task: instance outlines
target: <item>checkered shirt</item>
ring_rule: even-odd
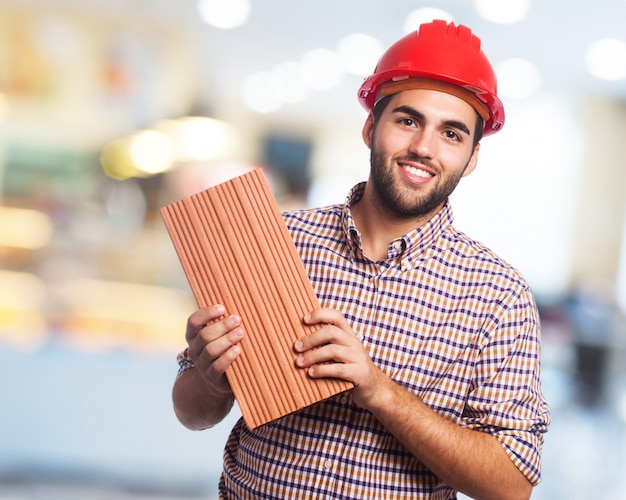
[[[448,204],[427,224],[390,243],[386,261],[373,262],[363,254],[359,232],[350,213],[350,205],[362,197],[364,183],[352,189],[346,204],[285,214],[286,221],[322,306],[341,310],[379,368],[445,418],[465,427],[494,435],[523,474],[535,485],[540,479],[540,453],[550,418],[539,380],[539,324],[537,310],[531,291],[519,273],[483,246],[452,227],[452,210]],[[301,498],[364,499],[455,499],[457,494],[417,460],[371,413],[356,406],[346,392],[250,431],[241,419],[234,427],[226,445],[220,488],[221,499],[246,498],[281,499]]]

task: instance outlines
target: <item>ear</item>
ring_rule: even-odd
[[[367,147],[371,149],[372,142],[373,128],[373,116],[372,112],[370,112],[364,124],[362,131],[362,136],[363,140]]]
[[[471,157],[463,173],[463,177],[464,177],[472,173],[475,169],[477,165],[480,147],[480,143],[478,143],[475,147]]]

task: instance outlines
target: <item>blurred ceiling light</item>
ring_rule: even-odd
[[[100,163],[103,170],[107,176],[117,180],[124,180],[139,175],[136,167],[132,161],[129,154],[130,138],[124,137],[113,141],[104,146],[100,156]]]
[[[8,207],[0,207],[0,246],[25,249],[34,250],[44,247],[50,242],[53,232],[53,227],[49,217],[45,213],[34,210]]]
[[[491,22],[499,24],[513,24],[521,21],[527,17],[530,6],[530,0],[475,0],[475,6],[480,16]]]
[[[279,77],[274,73],[267,71],[261,71],[252,75],[245,80],[241,89],[242,95],[247,106],[254,111],[265,114],[277,111],[282,105],[282,83]]]
[[[249,76],[244,82],[241,88],[241,93],[247,106],[254,111],[265,114],[274,112],[281,108],[283,104],[299,102],[307,98],[311,90],[329,90],[336,87],[342,82],[346,71],[342,63],[342,57],[337,53],[327,49],[320,48],[308,51],[302,57],[299,63],[290,61],[282,63],[276,66],[273,71],[260,71]],[[365,75],[371,71],[379,54],[383,50],[378,47],[372,50],[374,39],[368,37],[368,41],[361,37],[361,45],[357,51],[353,46],[353,64],[360,64],[365,68],[364,58],[368,57],[367,68],[361,72]],[[349,50],[345,45],[344,50]],[[367,35],[357,35],[362,37]],[[368,48],[363,44],[368,44]]]
[[[514,99],[522,99],[530,97],[536,94],[541,84],[541,78],[539,70],[536,65],[527,60],[519,58],[510,58],[503,61],[496,66],[496,70],[498,81],[498,93],[502,96]]]
[[[294,103],[301,102],[309,96],[310,90],[307,86],[303,78],[300,65],[295,62],[289,61],[280,64],[274,68],[273,72],[281,81],[282,91],[280,95],[281,100],[286,103]]]
[[[338,86],[344,78],[344,71],[338,54],[328,49],[319,48],[308,51],[304,54],[301,60],[302,75],[307,85],[315,90],[329,90]]]
[[[378,60],[384,51],[381,42],[376,38],[366,34],[359,33],[355,33],[346,36],[341,39],[338,44],[337,51],[344,69],[349,73],[359,76],[368,76],[374,69]]]
[[[167,170],[171,167],[174,160],[174,150],[172,142],[168,136],[164,133],[152,130],[144,130],[132,136],[130,141],[129,150],[130,157],[134,164],[138,170],[147,174],[154,174],[161,173]]]
[[[626,78],[626,42],[613,38],[604,38],[596,41],[590,44],[585,53],[585,61],[589,72],[593,75],[604,80],[614,81]]]
[[[187,117],[180,120],[176,140],[176,142],[184,158],[194,160],[203,161],[223,158],[232,148],[234,141],[234,132],[231,127],[222,121],[206,117]]]
[[[429,22],[435,19],[442,19],[450,22],[454,20],[452,14],[444,10],[436,8],[430,8],[419,8],[409,13],[404,22],[404,32],[409,33],[417,30],[421,24]]]
[[[230,29],[238,27],[245,23],[250,13],[251,8],[249,0],[198,0],[198,10],[202,19],[211,26],[223,29]]]

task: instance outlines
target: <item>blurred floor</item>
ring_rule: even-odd
[[[5,500],[124,500],[210,500],[217,499],[217,495],[205,494],[189,495],[182,493],[175,493],[153,492],[127,490],[116,485],[88,484],[82,485],[76,484],[35,483],[26,485],[2,485],[0,491],[0,499]]]
[[[52,343],[37,351],[19,352],[7,346],[0,346],[0,392],[3,402],[0,408],[0,499],[39,499],[108,498],[115,499],[138,498],[213,498],[221,465],[221,454],[230,426],[234,424],[235,415],[221,426],[201,433],[188,431],[179,424],[172,411],[170,392],[176,369],[175,357],[153,357],[121,350],[107,353],[86,353]]]
[[[0,413],[0,500],[44,499],[49,500],[98,499],[132,500],[137,499],[194,499],[211,500],[215,498],[223,445],[237,414],[214,429],[198,433],[185,430],[176,420],[171,409],[170,390],[176,368],[174,360],[166,357],[150,357],[125,351],[91,354],[53,344],[36,351],[20,352],[8,346],[0,346],[0,391],[3,401]],[[574,500],[626,500],[626,424],[612,404],[586,405],[577,403],[576,386],[570,372],[562,366],[568,358],[566,349],[549,341],[545,344],[544,388],[552,407],[553,423],[547,436],[544,451],[544,480],[533,492],[533,500],[563,499]]]

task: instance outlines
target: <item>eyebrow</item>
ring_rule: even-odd
[[[421,121],[425,120],[425,116],[423,114],[411,107],[406,105],[402,105],[393,109],[391,113],[402,113],[411,116],[417,120]],[[463,132],[469,136],[471,136],[470,130],[465,123],[457,120],[444,120],[443,125],[457,129]]]

